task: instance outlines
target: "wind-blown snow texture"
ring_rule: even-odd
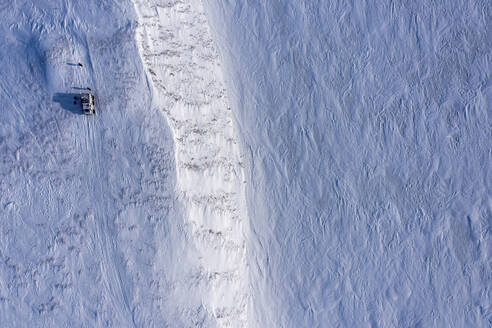
[[[486,327],[492,325],[491,290],[491,172],[492,141],[491,107],[492,5],[489,1],[462,2],[406,1],[386,3],[381,1],[356,2],[260,1],[138,0],[132,1],[0,0],[0,266],[0,327]],[[97,116],[82,116],[72,97],[88,86],[95,92]]]
[[[251,269],[252,325],[262,327],[484,327],[492,325],[491,188],[492,12],[492,1],[356,1],[352,3],[345,1],[207,1],[207,5],[213,32],[224,61],[225,75],[246,151],[249,155],[248,180],[248,209],[251,225],[249,257]]]
[[[244,174],[234,131],[231,111],[226,98],[216,53],[200,1],[167,3],[94,1],[47,1],[2,2],[0,88],[2,102],[0,126],[0,174],[0,327],[237,327],[246,325],[248,298],[244,225],[246,214],[244,191]],[[80,116],[80,104],[73,104],[74,97],[86,86],[95,92],[97,116]],[[159,45],[153,36],[163,36],[163,42]],[[159,30],[159,14],[166,26]]]

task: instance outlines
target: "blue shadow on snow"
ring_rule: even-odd
[[[63,109],[67,110],[75,114],[82,115],[83,115],[83,111],[81,105],[80,94],[74,93],[55,93],[53,97],[53,102],[59,103]]]

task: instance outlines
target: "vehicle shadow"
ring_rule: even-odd
[[[59,103],[62,108],[71,112],[75,114],[82,115],[83,115],[83,113],[81,105],[80,94],[74,93],[55,93],[53,96],[53,102]]]

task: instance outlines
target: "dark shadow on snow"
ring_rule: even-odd
[[[53,101],[60,104],[62,108],[71,112],[75,114],[82,115],[83,115],[83,111],[81,105],[80,94],[74,93],[55,93],[53,97]]]
[[[67,63],[67,65],[72,66],[81,66],[76,63]]]

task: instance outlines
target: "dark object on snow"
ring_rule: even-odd
[[[91,88],[87,87],[87,90],[91,91]]]
[[[82,107],[84,114],[89,115],[95,114],[94,97],[94,95],[90,93],[82,93],[81,96]]]
[[[78,63],[78,66],[82,67],[83,66],[82,63]]]
[[[73,104],[77,104],[76,100],[75,102],[74,100]]]

